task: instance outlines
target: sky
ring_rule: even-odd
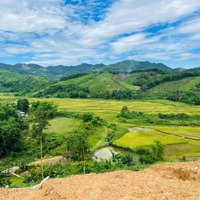
[[[16,63],[36,63],[44,66],[55,65],[76,65],[82,63],[89,63],[93,64],[102,63],[106,64],[118,62],[124,60],[136,60],[143,61],[160,62],[172,67],[200,67],[200,0],[0,0],[0,62],[13,64]]]

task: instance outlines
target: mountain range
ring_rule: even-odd
[[[17,65],[0,64],[0,92],[11,92],[17,95],[37,97],[81,98],[93,98],[116,99],[165,99],[193,104],[200,104],[200,68],[186,69],[180,68],[172,69],[161,63],[142,62],[130,60],[126,60],[118,63],[108,65],[100,64],[95,65],[89,64],[82,64],[75,66],[61,66],[63,65],[43,67],[35,64],[15,64]]]
[[[65,65],[50,66],[44,67],[40,65],[34,64],[28,64],[20,63],[13,65],[8,64],[0,63],[0,69],[8,70],[9,71],[18,73],[24,75],[33,75],[47,77],[58,77],[68,73],[74,73],[79,71],[98,70],[111,70],[130,71],[146,69],[151,69],[172,70],[172,69],[161,63],[153,63],[146,61],[144,62],[131,60],[128,60],[120,62],[113,64],[108,65],[100,64],[94,64],[96,65],[84,63],[74,66],[63,66]]]

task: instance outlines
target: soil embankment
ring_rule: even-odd
[[[126,171],[118,171],[101,174],[92,174],[72,176],[68,178],[47,180],[40,189],[0,189],[0,200],[40,200],[113,200],[148,200],[155,199],[160,200],[164,199],[189,200],[200,200],[200,160],[195,162],[175,163],[171,163],[155,165],[147,169],[138,172]]]

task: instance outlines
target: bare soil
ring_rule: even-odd
[[[195,162],[175,163],[159,164],[138,172],[126,171],[118,171],[101,174],[96,174],[78,175],[67,178],[47,180],[40,189],[0,189],[0,200],[73,200],[144,200],[153,200],[151,199],[162,200],[166,199],[173,200],[200,200],[200,160]]]

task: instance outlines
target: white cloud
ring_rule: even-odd
[[[49,29],[57,29],[64,28],[65,24],[65,17],[63,8],[61,5],[62,1],[60,0],[50,0],[46,1],[36,0],[20,0],[22,1],[14,0],[8,0],[4,1],[0,1],[0,11],[1,9],[0,16],[0,30],[6,31],[17,32],[26,32],[43,33],[48,32]]]
[[[77,11],[92,15],[93,10],[88,7],[69,5],[64,5],[63,0],[47,0],[43,1],[39,0],[8,0],[4,1],[0,1],[0,42],[3,44],[0,48],[0,55],[19,55],[28,53],[32,53],[33,57],[30,61],[45,65],[60,64],[68,65],[83,62],[90,62],[94,63],[101,62],[108,62],[112,60],[116,60],[124,54],[128,58],[150,58],[154,57],[164,61],[176,57],[185,58],[189,59],[189,56],[196,56],[188,52],[199,46],[200,32],[200,21],[198,17],[192,18],[186,21],[185,20],[179,25],[165,31],[154,34],[150,34],[145,31],[148,27],[164,23],[169,23],[177,21],[192,14],[200,9],[200,0],[194,0],[119,0],[114,2],[112,6],[108,8],[101,21],[97,22],[89,19],[87,23],[83,22]],[[98,3],[94,0],[90,0],[87,5],[94,6]]]

